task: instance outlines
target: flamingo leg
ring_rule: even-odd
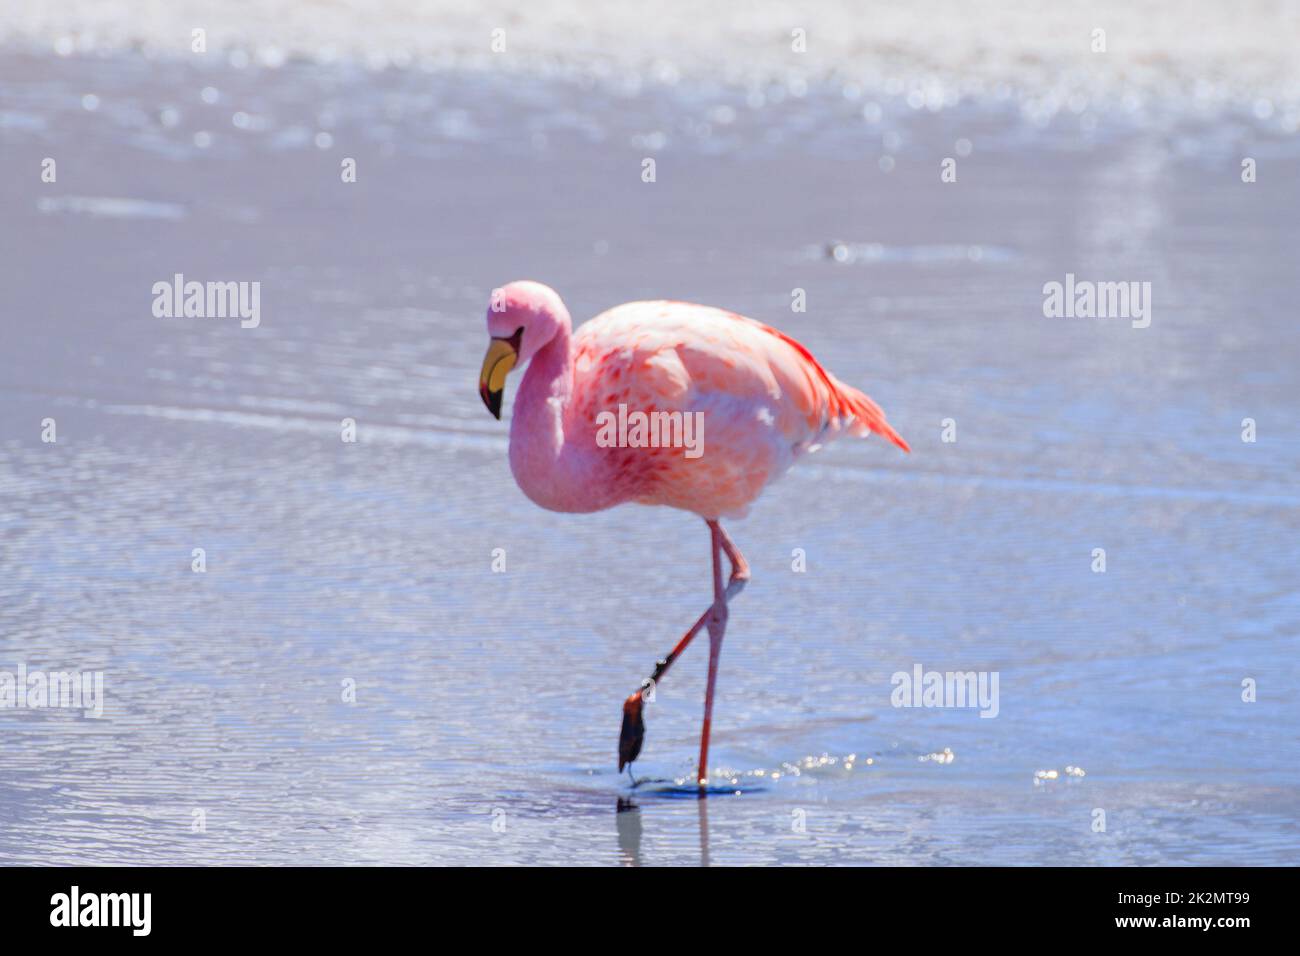
[[[726,553],[732,565],[732,570],[726,590],[725,596],[727,601],[739,594],[750,578],[750,569],[746,560],[717,521],[708,522],[711,529],[716,532],[720,539],[722,548]]]
[[[708,756],[711,728],[711,722],[719,659],[728,617],[727,599],[722,580],[722,528],[715,522],[709,522],[712,542],[712,564],[714,595],[714,604],[710,611],[707,627],[710,641],[707,684],[701,735],[697,777],[698,786],[703,790],[708,783]]]
[[[641,687],[625,700],[619,750],[619,769],[631,764],[639,754],[644,736],[643,704],[647,693],[651,693],[666,672],[699,632],[707,627],[710,632],[710,667],[698,778],[706,778],[708,740],[718,658],[727,615],[727,602],[741,592],[750,575],[748,563],[716,520],[706,520],[711,534],[714,580],[714,603],[703,613],[666,656],[658,662],[650,677],[643,681]],[[731,573],[726,587],[722,588],[720,551],[726,553],[731,564]]]

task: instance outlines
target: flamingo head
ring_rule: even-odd
[[[570,324],[568,312],[558,294],[547,285],[525,280],[512,282],[493,291],[486,317],[490,343],[481,368],[479,393],[489,411],[499,420],[506,377],[512,369],[525,365],[533,355],[550,342],[562,328]]]

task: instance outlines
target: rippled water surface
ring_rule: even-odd
[[[985,104],[933,112],[888,107],[864,126],[863,103],[813,89],[795,105],[676,90],[607,94],[562,80],[506,81],[458,70],[399,76],[291,64],[275,71],[11,53],[0,59],[0,133],[10,174],[1,178],[0,669],[103,670],[103,719],[56,710],[1,710],[0,861],[26,863],[763,863],[998,864],[1297,863],[1300,821],[1297,745],[1300,338],[1295,319],[1300,168],[1285,130],[1105,120],[1092,127],[1070,112],[1027,135],[1023,116]],[[578,321],[626,299],[665,297],[719,304],[779,325],[882,404],[914,450],[846,441],[805,460],[731,530],[755,574],[734,608],[722,658],[710,799],[682,794],[696,752],[706,653],[693,646],[657,691],[635,789],[615,771],[620,703],[709,600],[708,532],[694,516],[632,507],[582,518],[539,511],[515,488],[506,460],[506,426],[485,414],[475,390],[489,290],[519,276],[553,284]],[[1152,321],[1043,318],[1043,284],[1066,277],[1152,282]],[[261,321],[154,318],[151,287],[173,277],[262,282]],[[925,668],[999,673],[999,713],[891,707],[891,674]],[[1241,149],[1259,153],[1258,182],[1240,182]],[[939,158],[960,154],[958,183],[939,183]],[[640,181],[644,156],[657,156],[657,182]],[[39,181],[43,158],[57,159],[57,183]],[[339,181],[344,157],[357,159],[357,183]],[[340,441],[341,419],[356,419],[358,442]],[[792,289],[806,290],[807,312],[790,311]]]

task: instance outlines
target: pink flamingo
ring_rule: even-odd
[[[491,340],[481,370],[480,397],[499,420],[504,384],[510,369],[531,363],[518,391],[510,431],[509,459],[517,485],[535,504],[558,512],[587,513],[629,502],[673,507],[700,515],[708,525],[712,542],[713,602],[624,704],[619,749],[619,772],[637,758],[644,738],[643,699],[702,628],[708,627],[710,649],[697,778],[700,789],[707,787],[709,739],[719,656],[728,617],[728,603],[750,579],[748,563],[719,523],[722,517],[743,517],[765,486],[785,472],[798,457],[842,433],[879,434],[905,451],[910,450],[869,396],[836,380],[799,342],[755,320],[713,307],[674,301],[631,302],[606,311],[573,332],[569,313],[555,290],[537,282],[517,281],[494,291],[486,319]],[[732,570],[723,585],[721,553],[726,552]]]

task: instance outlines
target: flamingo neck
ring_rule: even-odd
[[[530,419],[544,406],[556,399],[560,407],[567,405],[573,386],[573,362],[571,350],[571,330],[568,322],[562,322],[553,338],[534,355],[522,380],[515,407],[514,423],[525,419],[530,426],[540,424]],[[519,426],[512,423],[512,441]]]
[[[578,443],[566,441],[565,426],[568,408],[574,391],[574,374],[571,327],[567,320],[562,322],[554,337],[532,357],[515,399],[511,423],[510,462],[517,483],[529,498],[542,507],[559,511],[584,511],[595,510],[587,499],[591,490],[590,465]]]

